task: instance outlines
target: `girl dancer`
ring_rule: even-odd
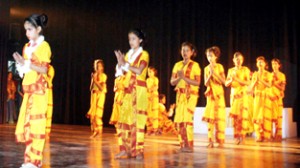
[[[284,98],[284,94],[286,83],[286,79],[285,74],[280,71],[281,67],[281,63],[279,59],[275,58],[271,60],[273,72],[272,73],[273,77],[272,86],[272,92],[271,97],[273,113],[277,113],[274,115],[278,117],[276,118],[275,119],[275,133],[274,137],[273,137],[275,141],[281,141],[282,139],[282,117],[283,103],[282,99]]]
[[[225,83],[225,78],[224,69],[222,65],[216,62],[220,55],[220,50],[218,46],[214,46],[206,49],[206,54],[208,62],[209,60],[209,65],[205,67],[204,72],[205,74],[204,79],[205,83],[204,83],[207,88],[205,95],[207,99],[207,104],[203,116],[202,120],[208,122],[208,137],[209,143],[208,148],[214,147],[214,133],[217,142],[222,149],[225,139],[225,126],[226,128],[225,116],[226,114],[225,109],[224,90],[222,85]]]
[[[256,60],[256,64],[259,71],[255,71],[253,75],[251,84],[251,88],[254,89],[254,111],[253,118],[256,140],[257,142],[268,141],[269,141],[271,137],[272,121],[271,102],[269,97],[271,84],[272,80],[272,75],[266,70],[267,68],[267,63],[264,57],[263,56],[259,56]]]
[[[47,15],[43,14],[41,15],[33,14],[25,19],[24,26],[26,31],[26,35],[29,40],[29,42],[25,44],[23,51],[23,57],[19,54],[16,51],[13,56],[17,63],[17,68],[21,77],[25,74],[22,84],[24,95],[19,115],[15,133],[17,142],[22,142],[26,144],[26,147],[24,157],[24,164],[20,167],[25,168],[41,167],[43,158],[42,155],[44,147],[46,135],[46,116],[48,105],[48,89],[47,78],[48,66],[50,63],[51,52],[49,44],[44,39],[42,33],[47,23],[48,19]]]
[[[184,42],[181,46],[181,53],[183,60],[176,63],[173,68],[172,72],[172,76],[170,82],[172,86],[176,86],[175,91],[177,92],[176,97],[176,111],[174,121],[179,134],[178,136],[180,144],[180,152],[193,152],[193,121],[194,111],[197,104],[198,96],[198,91],[200,83],[201,70],[199,64],[191,59],[196,55],[196,49],[193,44],[188,42]]]
[[[119,153],[115,155],[116,160],[117,159],[128,156],[129,157],[134,157],[137,159],[143,159],[144,145],[144,138],[145,126],[147,118],[147,112],[148,98],[147,93],[146,78],[149,60],[149,55],[147,51],[143,50],[142,46],[145,38],[144,34],[141,30],[137,29],[131,29],[128,34],[129,44],[131,49],[125,55],[119,51],[114,51],[118,61],[117,68],[116,76],[120,75],[124,75],[124,96],[120,111],[120,115],[118,123],[119,137],[118,141],[120,149]]]
[[[94,61],[94,71],[96,71],[92,74],[91,85],[91,99],[90,108],[87,114],[87,117],[90,118],[92,135],[91,134],[91,138],[96,137],[97,135],[102,133],[103,124],[102,119],[104,107],[105,97],[107,91],[106,84],[107,77],[105,73],[104,72],[104,64],[102,60],[98,59]]]
[[[230,117],[233,118],[234,128],[234,137],[236,140],[236,144],[244,143],[243,142],[245,137],[248,130],[248,96],[247,94],[248,86],[250,83],[250,71],[247,67],[243,66],[242,65],[244,60],[244,56],[239,52],[235,52],[233,60],[235,67],[229,69],[228,72],[227,78],[224,86],[231,87],[230,102],[231,106]]]
[[[157,134],[158,130],[158,122],[159,104],[158,93],[159,81],[157,77],[156,76],[157,70],[153,67],[149,67],[148,70],[148,77],[146,81],[147,82],[148,96],[148,110],[147,129],[147,133],[148,135]]]
[[[117,125],[120,114],[120,110],[122,103],[124,94],[124,90],[123,81],[124,77],[122,76],[118,76],[115,78],[114,85],[114,93],[115,91],[114,100],[113,108],[109,124],[114,125],[116,129],[117,135],[118,133]]]

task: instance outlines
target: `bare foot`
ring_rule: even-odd
[[[194,150],[190,147],[183,147],[181,150],[182,152],[187,153],[192,153],[193,151]]]
[[[224,144],[223,143],[219,143],[218,148],[224,148]]]
[[[208,146],[206,147],[209,148],[213,148],[214,146],[213,142],[209,142]]]
[[[95,138],[98,134],[98,132],[94,132],[93,135],[90,136],[90,138]]]
[[[124,150],[120,152],[114,156],[115,159],[119,159],[123,157],[128,155],[126,151]]]
[[[259,138],[260,139],[256,139],[256,142],[263,142],[263,139]]]
[[[144,157],[143,154],[137,154],[136,159],[137,160],[143,160]]]
[[[241,141],[238,137],[235,141],[235,144],[238,145],[239,145]]]

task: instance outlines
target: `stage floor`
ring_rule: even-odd
[[[234,145],[234,139],[230,136],[226,137],[225,148],[206,148],[208,142],[205,134],[195,134],[194,141],[194,153],[178,153],[177,150],[179,148],[176,136],[171,134],[158,136],[145,136],[145,147],[144,160],[128,159],[123,159],[115,160],[114,155],[119,152],[117,141],[114,128],[105,128],[102,135],[94,139],[90,139],[90,130],[89,126],[68,125],[53,125],[50,139],[45,146],[43,164],[43,168],[96,168],[104,167],[147,168],[176,167],[209,167],[213,168],[238,167],[243,168],[247,167],[256,168],[279,167],[300,167],[300,138],[294,138],[286,139],[281,142],[270,142],[256,143],[252,137],[247,137],[245,145]],[[11,124],[0,125],[0,168],[13,168],[20,167],[23,161],[23,153],[26,145],[16,143],[14,135],[15,125]]]

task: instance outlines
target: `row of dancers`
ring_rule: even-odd
[[[256,142],[276,140],[280,141],[282,137],[282,112],[283,106],[282,101],[286,83],[285,75],[280,70],[281,64],[278,59],[271,60],[273,72],[267,71],[267,62],[263,56],[259,56],[256,60],[257,70],[253,74],[248,67],[243,66],[244,57],[242,53],[238,52],[234,53],[233,60],[235,66],[229,69],[227,76],[225,76],[224,67],[217,61],[221,54],[220,48],[216,46],[212,46],[205,51],[206,56],[209,63],[204,69],[204,84],[207,88],[204,94],[207,100],[205,111],[202,118],[208,124],[208,139],[209,143],[207,147],[212,148],[216,140],[219,147],[223,147],[225,140],[226,114],[225,110],[224,85],[231,88],[230,101],[231,108],[229,117],[233,119],[234,135],[237,144],[243,143],[247,133],[255,131]],[[118,61],[116,68],[116,74],[114,90],[115,92],[113,110],[110,123],[115,125],[117,132],[120,151],[115,157],[119,158],[127,156],[134,157],[138,159],[143,158],[143,151],[145,128],[146,126],[148,135],[155,134],[160,134],[159,119],[162,115],[159,109],[159,96],[158,91],[159,81],[156,75],[156,69],[153,67],[148,67],[149,61],[149,53],[142,48],[144,37],[143,32],[138,29],[131,29],[128,34],[129,44],[131,49],[125,55],[119,51],[114,51]],[[175,129],[174,133],[178,135],[181,152],[193,152],[193,118],[198,99],[201,74],[201,69],[198,63],[192,59],[196,56],[196,49],[194,45],[188,42],[184,42],[181,46],[181,53],[183,60],[176,63],[173,68],[170,81],[171,85],[175,86],[176,96],[176,110],[173,123],[168,125],[171,130],[173,125]],[[103,62],[97,59],[95,69],[102,71],[94,74],[92,81],[98,81],[93,86],[92,93],[91,102],[102,99],[101,103],[96,104],[92,103],[88,116],[93,112],[92,108],[100,110],[100,116],[95,115],[91,120],[92,125],[93,137],[100,133],[97,129],[102,129],[102,122],[101,118],[103,113],[104,101],[103,97],[106,91],[106,76],[103,71]],[[275,133],[273,133],[273,123],[275,126]]]
[[[242,65],[243,58],[242,54],[234,54],[235,67],[230,69],[226,79],[224,69],[217,61],[220,56],[220,49],[214,46],[207,49],[205,53],[210,64],[204,68],[204,83],[207,88],[205,92],[207,103],[202,120],[208,122],[208,131],[209,147],[213,147],[215,140],[222,148],[225,141],[225,106],[223,85],[230,86],[232,90],[231,99],[231,110],[230,114],[234,121],[235,136],[240,144],[249,125],[248,116],[251,108],[247,103],[253,97],[253,119],[255,134],[258,141],[271,140],[271,133],[272,121],[276,121],[276,136],[281,138],[282,100],[286,83],[284,74],[279,71],[280,63],[278,59],[272,60],[273,73],[266,71],[267,61],[262,57],[257,57],[257,64],[258,70],[253,73],[250,81],[250,70]],[[24,95],[19,115],[15,133],[17,141],[25,143],[24,162],[21,166],[23,168],[42,167],[42,155],[47,135],[51,131],[46,129],[51,127],[51,122],[48,118],[52,113],[52,81],[55,69],[51,69],[51,50],[43,35],[43,31],[49,18],[44,14],[40,15],[34,14],[24,19],[24,26],[29,42],[25,44],[22,55],[15,52],[13,55],[20,75],[23,79],[22,84]],[[158,132],[156,125],[156,114],[152,112],[159,107],[153,102],[158,100],[158,80],[146,80],[149,63],[149,53],[142,48],[145,38],[144,33],[138,29],[131,29],[128,34],[130,50],[125,54],[118,50],[114,51],[117,59],[115,91],[122,88],[120,93],[115,95],[114,109],[119,113],[114,123],[116,125],[120,152],[115,155],[116,159],[127,157],[143,159],[145,127],[148,119],[148,132]],[[174,118],[174,123],[180,146],[179,152],[193,152],[193,116],[198,99],[201,74],[201,69],[198,63],[192,60],[196,53],[196,49],[193,44],[186,42],[181,44],[181,53],[183,60],[176,63],[173,68],[170,83],[175,86],[176,96],[176,110]],[[86,116],[90,118],[93,137],[102,132],[102,117],[106,91],[106,83],[107,77],[104,72],[104,68],[102,60],[96,60],[95,65],[97,71],[92,74],[91,93],[91,107]],[[172,123],[165,118],[166,124],[172,130]],[[155,87],[147,88],[148,83],[154,83]],[[255,97],[248,96],[251,92]]]

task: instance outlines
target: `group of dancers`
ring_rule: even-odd
[[[180,147],[180,152],[193,152],[193,118],[198,99],[201,74],[201,69],[198,63],[193,60],[197,53],[194,45],[189,42],[182,43],[181,48],[181,55],[183,59],[175,64],[173,68],[170,84],[175,87],[176,95],[176,103],[171,106],[171,110],[176,109],[173,123],[169,118],[173,115],[167,111],[164,105],[166,95],[159,95],[158,89],[159,85],[159,81],[156,76],[157,70],[153,67],[149,66],[149,55],[147,51],[143,50],[142,46],[145,37],[142,31],[138,29],[131,29],[128,34],[129,44],[131,49],[125,55],[119,51],[115,51],[118,63],[116,67],[114,90],[115,94],[113,108],[111,118],[109,123],[115,125],[118,137],[120,151],[115,158],[130,157],[143,158],[143,152],[144,136],[146,132],[149,135],[158,135],[164,132],[172,132],[178,136]],[[256,137],[256,142],[269,141],[281,141],[282,137],[282,115],[283,105],[282,101],[286,83],[285,75],[280,71],[281,65],[280,61],[276,58],[271,61],[273,71],[269,73],[267,63],[263,56],[259,56],[256,60],[257,70],[252,73],[248,67],[243,66],[244,56],[241,52],[234,53],[233,58],[234,67],[230,68],[226,77],[222,64],[218,63],[221,52],[219,46],[213,46],[205,50],[205,54],[209,63],[204,69],[204,84],[207,88],[204,94],[207,100],[206,107],[202,119],[208,126],[208,148],[214,147],[214,142],[218,142],[218,147],[223,147],[225,140],[226,117],[224,91],[224,87],[231,87],[230,102],[231,107],[229,116],[233,121],[235,144],[242,144],[247,134],[254,132]],[[89,112],[97,107],[100,112],[91,119],[93,133],[92,137],[102,132],[102,121],[100,121],[103,113],[104,99],[100,100],[100,95],[104,96],[106,91],[106,77],[103,71],[103,62],[99,60],[99,67],[96,71],[100,70],[98,75],[98,81],[94,76],[93,81],[97,80],[92,88],[91,108]],[[96,125],[101,127],[97,133]],[[98,97],[98,103],[92,103]],[[97,117],[99,121],[95,120]]]
[[[149,53],[142,48],[145,38],[144,33],[138,29],[131,29],[128,34],[130,50],[125,54],[118,50],[114,50],[117,60],[114,89],[115,93],[113,109],[110,123],[115,125],[117,133],[120,152],[115,155],[116,160],[125,157],[143,159],[144,148],[145,126],[149,135],[158,134],[165,132],[172,132],[178,136],[180,147],[179,152],[193,152],[193,118],[198,99],[201,74],[201,69],[198,63],[193,60],[197,53],[194,45],[188,42],[181,43],[181,55],[183,59],[175,64],[173,68],[170,84],[175,87],[176,95],[176,103],[171,106],[171,111],[167,112],[165,105],[166,96],[158,93],[159,82],[154,67],[149,67]],[[243,66],[244,57],[242,53],[236,52],[233,57],[234,67],[229,69],[226,78],[223,66],[217,62],[221,54],[220,48],[215,45],[206,49],[205,53],[209,64],[204,69],[204,84],[207,88],[205,92],[207,103],[202,120],[208,123],[208,148],[214,147],[214,140],[218,143],[220,148],[224,146],[225,138],[225,102],[223,85],[231,88],[230,102],[231,106],[230,115],[234,122],[234,135],[237,144],[244,143],[245,134],[254,127],[256,141],[260,142],[274,139],[281,140],[282,114],[284,93],[286,82],[285,76],[280,70],[281,65],[279,59],[272,59],[273,72],[267,71],[267,62],[263,56],[259,56],[256,61],[257,69],[253,74],[247,67]],[[24,76],[22,84],[24,95],[15,134],[18,142],[24,142],[26,146],[22,168],[41,167],[42,163],[42,154],[46,138],[50,134],[52,109],[52,80],[55,72],[51,64],[51,52],[49,44],[45,41],[42,33],[48,21],[46,14],[32,15],[25,19],[24,26],[29,43],[25,44],[22,56],[17,53],[12,54],[16,61],[20,76]],[[91,121],[92,138],[102,133],[103,124],[102,119],[105,97],[107,91],[106,84],[107,77],[104,71],[104,65],[102,60],[95,60],[94,65],[95,71],[91,77],[91,102],[90,109],[86,115]],[[169,119],[175,107],[174,123]],[[275,122],[275,134],[272,126]]]

